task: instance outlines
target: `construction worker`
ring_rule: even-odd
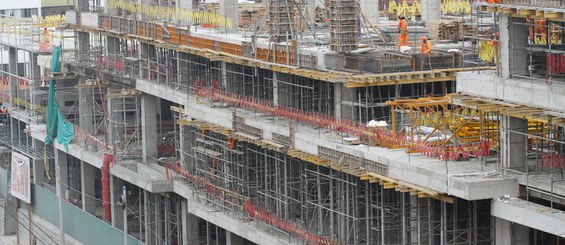
[[[535,36],[534,43],[537,44],[546,44],[547,42],[547,34],[546,21],[544,20],[535,20],[534,31],[534,38]]]
[[[489,41],[488,44],[492,47],[496,47],[497,43],[498,45],[498,40],[497,42],[499,34],[497,31],[494,35],[493,33],[493,40]]]
[[[432,46],[431,42],[428,41],[426,36],[423,36],[421,40],[422,40],[422,42],[420,52],[423,55],[428,55],[432,50]]]
[[[404,16],[400,16],[399,19],[398,26],[398,30],[400,34],[399,38],[399,42],[398,47],[404,46],[408,46],[407,35],[408,37],[408,26]]]
[[[487,0],[487,3],[492,4],[500,4],[501,2],[501,0]]]

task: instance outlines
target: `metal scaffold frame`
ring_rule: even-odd
[[[483,220],[489,215],[490,201],[476,201],[472,202],[457,200],[452,204],[429,198],[403,187],[392,184],[368,181],[349,174],[294,158],[286,154],[246,141],[239,137],[239,132],[233,133],[209,124],[194,121],[182,123],[180,155],[184,162],[178,167],[172,166],[176,175],[189,181],[196,191],[194,194],[216,209],[242,220],[251,218],[285,235],[296,236],[302,239],[315,239],[344,244],[373,244],[377,243],[396,244],[434,244],[438,242],[445,244],[487,244],[491,242],[492,222]],[[341,161],[345,161],[345,156],[334,156]]]
[[[106,96],[107,100],[108,114],[108,142],[115,147],[115,153],[118,161],[140,159],[142,155],[141,136],[141,93],[138,91],[130,89],[126,89],[114,90],[110,87],[109,92]]]

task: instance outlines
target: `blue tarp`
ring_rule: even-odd
[[[48,99],[48,103],[46,117],[46,128],[47,134],[45,140],[45,144],[52,144],[55,138],[59,144],[63,144],[68,152],[68,144],[73,140],[74,136],[74,126],[71,122],[66,122],[57,102],[56,97],[55,84],[55,80],[50,80]],[[60,61],[61,47],[56,45],[53,49],[51,69],[52,72],[59,72]]]

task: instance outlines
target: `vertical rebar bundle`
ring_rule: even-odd
[[[358,24],[357,1],[353,0],[332,0],[330,4],[330,46],[332,51],[343,52],[349,52],[357,49],[358,37]]]

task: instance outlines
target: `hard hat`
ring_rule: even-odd
[[[426,41],[427,40],[427,36],[423,36],[421,39],[422,41]]]

